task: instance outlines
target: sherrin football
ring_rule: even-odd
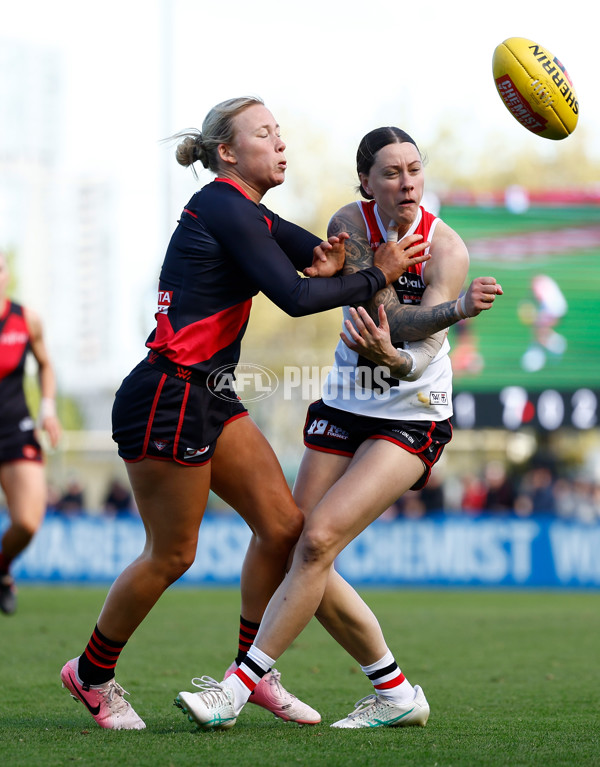
[[[497,46],[493,55],[493,74],[497,90],[506,107],[516,120],[528,130],[537,135],[554,140],[561,140],[571,134],[577,125],[579,109],[577,97],[570,78],[563,64],[546,48],[528,39],[513,36]]]

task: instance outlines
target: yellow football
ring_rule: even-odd
[[[571,80],[563,64],[546,48],[528,39],[513,36],[497,46],[493,55],[493,74],[497,90],[505,106],[517,121],[534,134],[553,140],[561,140],[571,134],[577,125],[579,109],[577,97]]]

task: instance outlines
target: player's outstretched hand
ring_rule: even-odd
[[[475,317],[482,311],[489,310],[492,306],[497,295],[503,295],[503,290],[500,284],[496,282],[495,278],[490,276],[475,278],[471,283],[465,295],[458,300],[462,302],[464,312],[467,317]]]
[[[349,238],[348,233],[342,232],[337,236],[333,236],[329,237],[327,242],[321,242],[320,245],[314,248],[312,265],[303,270],[303,274],[308,277],[330,277],[336,275],[343,267],[345,263],[345,240]]]

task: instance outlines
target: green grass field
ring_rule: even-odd
[[[237,642],[238,590],[170,589],[132,639],[121,657],[118,677],[148,728],[141,732],[102,731],[59,684],[61,664],[83,650],[104,598],[106,589],[22,586],[18,614],[0,618],[2,674],[0,757],[9,766],[120,765],[159,767],[198,765],[209,767],[236,765],[330,767],[408,765],[447,767],[583,766],[600,764],[600,730],[598,723],[600,596],[596,593],[369,591],[362,594],[377,612],[390,645],[411,682],[422,684],[433,710],[427,728],[344,731],[330,729],[329,724],[347,714],[371,688],[356,665],[314,621],[278,663],[286,685],[322,712],[323,724],[310,728],[284,723],[257,706],[247,705],[233,730],[209,733],[198,732],[171,702],[178,690],[191,688],[190,677],[205,674],[220,676],[232,659]]]

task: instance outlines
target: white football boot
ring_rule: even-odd
[[[367,696],[356,703],[355,711],[351,713],[345,718],[331,725],[334,728],[357,728],[396,727],[416,725],[425,727],[430,713],[430,707],[421,688],[416,684],[415,689],[416,693],[414,699],[408,703],[399,705],[380,695],[374,694]]]

